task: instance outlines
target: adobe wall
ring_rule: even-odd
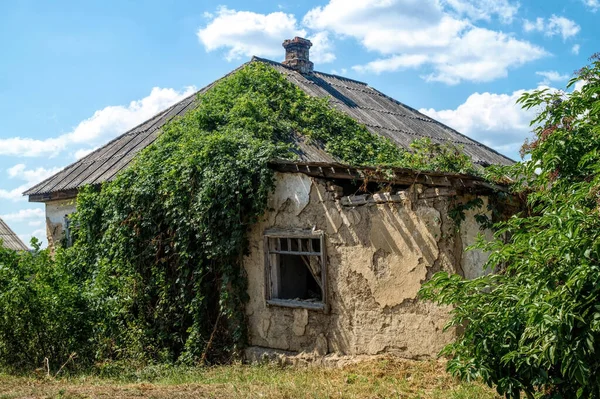
[[[465,254],[463,249],[473,242],[479,230],[471,210],[458,233],[448,211],[451,206],[449,196],[441,196],[420,200],[415,189],[403,201],[348,207],[327,188],[327,182],[300,174],[276,173],[277,184],[264,219],[255,225],[250,233],[250,252],[243,262],[248,276],[249,301],[247,309],[251,345],[297,352],[336,353],[350,355],[391,353],[410,358],[434,357],[454,333],[442,331],[447,319],[447,310],[415,298],[421,284],[435,272],[441,270],[473,276],[481,274],[481,264],[487,258],[485,253]],[[263,232],[270,228],[292,229],[319,229],[326,233],[328,294],[329,312],[266,305],[263,243]]]
[[[65,216],[66,216],[76,211],[76,199],[67,199],[65,200],[58,200],[46,202],[46,227],[48,243],[48,248],[55,248],[60,242],[64,236],[65,222]]]

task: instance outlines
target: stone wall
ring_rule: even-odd
[[[76,199],[67,199],[65,200],[58,200],[46,202],[46,225],[48,244],[49,248],[55,248],[60,242],[63,239],[65,231],[65,216],[75,212],[76,207],[75,203]]]
[[[297,352],[336,353],[350,355],[391,353],[410,358],[434,357],[454,333],[442,331],[447,319],[447,309],[415,299],[421,284],[435,272],[441,270],[477,276],[487,255],[481,252],[471,255],[464,253],[464,248],[472,243],[479,230],[471,211],[458,233],[448,211],[452,205],[449,196],[442,195],[420,200],[416,187],[394,198],[403,198],[394,202],[373,202],[358,206],[348,206],[331,187],[331,183],[301,174],[276,174],[276,189],[270,200],[269,210],[264,217],[250,232],[250,252],[244,263],[248,277],[250,298],[247,309],[251,345]],[[274,229],[321,229],[326,235],[328,311],[267,305],[265,297],[264,231]]]

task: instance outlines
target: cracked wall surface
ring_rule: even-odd
[[[408,199],[386,203],[371,203],[361,206],[345,206],[329,182],[300,174],[276,173],[277,185],[264,218],[252,228],[249,235],[250,251],[243,262],[248,276],[250,298],[247,309],[251,345],[291,351],[325,353],[335,352],[348,355],[391,353],[410,358],[434,357],[451,338],[453,331],[443,332],[449,310],[415,299],[421,284],[435,272],[442,270],[476,276],[488,254],[465,255],[464,248],[473,242],[480,228],[470,212],[458,231],[448,212],[452,204],[449,196],[424,199]],[[324,231],[326,236],[328,312],[309,309],[294,309],[265,304],[265,267],[263,247],[263,234],[266,229],[279,229],[316,229]]]

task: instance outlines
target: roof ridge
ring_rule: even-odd
[[[295,72],[301,75],[306,76],[304,75],[311,76],[309,75],[319,74],[334,77],[343,80],[345,80],[361,84],[370,87],[368,83],[354,79],[349,78],[342,76],[328,73],[320,71],[314,71],[307,74],[303,74],[288,66],[282,63],[268,59],[256,56],[253,56],[250,62],[256,61],[261,62],[269,63],[277,65],[287,69],[291,72]]]

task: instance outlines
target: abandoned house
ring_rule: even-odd
[[[23,242],[5,222],[0,218],[0,246],[9,249],[19,251],[25,251],[30,250]]]
[[[299,157],[297,162],[272,161],[271,165],[276,174],[276,187],[270,198],[269,210],[249,233],[250,252],[243,262],[248,278],[249,301],[247,307],[250,344],[256,347],[298,352],[335,353],[350,355],[392,353],[405,357],[421,358],[435,356],[453,332],[442,332],[448,310],[415,299],[421,284],[436,271],[444,270],[461,274],[469,278],[481,275],[486,253],[465,250],[481,231],[472,211],[467,211],[459,230],[450,214],[453,205],[479,197],[485,206],[495,193],[492,186],[477,177],[445,173],[426,173],[402,169],[394,170],[393,191],[355,195],[367,176],[371,185],[378,181],[373,169],[344,165],[316,145],[298,137],[296,141]],[[370,87],[365,83],[313,70],[309,55],[310,41],[300,38],[285,41],[285,61],[280,63],[254,57],[250,62],[268,64],[309,95],[328,98],[331,105],[367,127],[373,133],[387,137],[405,149],[417,138],[429,138],[433,143],[455,143],[477,164],[484,166],[492,164],[509,165],[512,160]],[[75,211],[75,198],[80,187],[109,181],[129,164],[135,155],[154,141],[167,121],[193,108],[197,98],[196,93],[146,121],[28,190],[29,201],[45,203],[48,240],[51,247],[69,234],[68,215]]]

